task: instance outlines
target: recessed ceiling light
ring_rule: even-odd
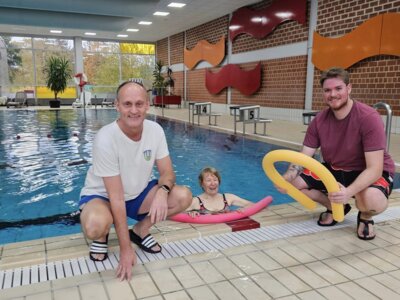
[[[157,11],[152,15],[161,16],[165,16],[169,15],[169,12],[163,12]]]
[[[118,34],[117,37],[124,37],[124,38],[129,36],[126,34]]]
[[[85,32],[85,35],[94,36],[96,35],[96,33],[90,32]]]
[[[167,5],[170,7],[181,8],[185,6],[187,4],[183,3],[179,3],[173,2]]]
[[[125,31],[132,32],[137,32],[140,30],[138,29],[134,29],[130,28]]]
[[[59,34],[63,32],[60,30],[50,30],[51,33],[55,33]]]
[[[142,25],[150,25],[153,23],[149,21],[141,21],[137,24]]]

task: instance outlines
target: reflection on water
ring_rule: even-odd
[[[113,121],[118,114],[113,110],[58,110],[46,111],[14,110],[0,111],[0,244],[8,242],[76,232],[80,230],[74,215],[71,222],[67,222],[70,213],[77,211],[78,197],[91,161],[91,145],[96,132],[104,125]],[[265,153],[276,148],[267,144],[192,126],[185,123],[168,121],[159,117],[148,117],[160,123],[165,130],[177,178],[177,183],[189,186],[195,195],[201,193],[197,178],[201,169],[206,166],[216,166],[222,174],[221,191],[237,194],[244,198],[256,201],[268,195],[273,195],[276,203],[292,201],[276,192],[262,170],[261,161]],[[277,169],[281,168],[284,164],[278,164]]]

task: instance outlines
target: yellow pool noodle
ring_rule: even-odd
[[[336,180],[326,167],[316,160],[302,153],[289,150],[274,150],[265,155],[262,162],[263,168],[266,174],[275,185],[287,190],[288,195],[290,196],[310,210],[315,209],[316,203],[306,195],[296,188],[290,183],[285,180],[277,171],[274,165],[275,162],[284,161],[305,167],[318,176],[324,184],[328,192],[334,192],[339,191],[339,186]],[[344,221],[344,213],[343,204],[335,203],[331,203],[332,207],[333,219],[338,222]]]

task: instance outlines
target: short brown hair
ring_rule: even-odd
[[[221,182],[221,178],[219,173],[215,168],[211,167],[205,167],[201,172],[198,177],[200,186],[202,187],[202,183],[204,179],[205,175],[205,174],[209,173],[217,177],[220,184]]]
[[[325,80],[332,78],[338,78],[342,79],[345,84],[348,85],[350,81],[349,78],[349,73],[345,70],[343,68],[337,67],[333,67],[325,71],[321,74],[320,81],[321,86],[323,86]]]

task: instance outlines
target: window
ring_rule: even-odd
[[[92,93],[107,93],[114,92],[120,83],[130,78],[140,78],[152,81],[152,72],[155,61],[155,46],[152,44],[141,44],[94,41],[83,41],[82,46],[83,44],[84,71],[88,79],[92,86]]]
[[[75,48],[73,39],[58,38],[28,37],[0,36],[0,95],[12,96],[18,91],[25,90],[34,91],[32,97],[37,99],[53,97],[53,93],[47,89],[44,75],[42,71],[47,59],[52,56],[61,56],[67,58],[71,63],[72,69],[75,70],[76,59],[83,59],[84,72],[88,79],[92,93],[106,94],[115,91],[119,83],[130,78],[140,78],[152,82],[152,73],[155,62],[155,44],[124,43],[82,40],[83,58],[75,58]],[[75,98],[77,94],[77,87],[72,77],[64,94],[58,94],[62,98]]]

